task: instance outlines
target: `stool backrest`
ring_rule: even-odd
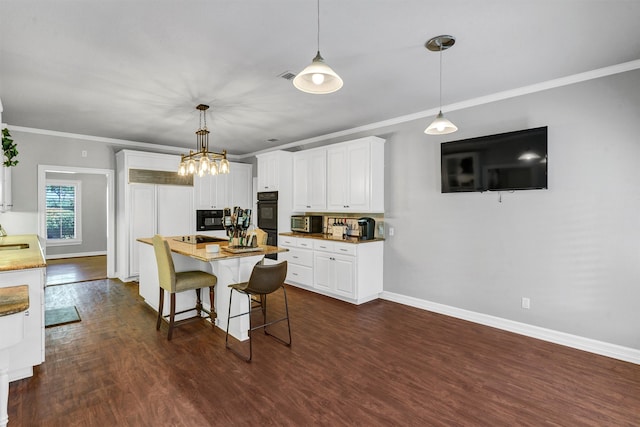
[[[176,277],[173,260],[168,242],[159,235],[155,235],[153,238],[153,244],[158,270],[159,286],[171,292],[175,292]]]
[[[246,290],[248,292],[256,294],[268,294],[273,292],[280,288],[284,283],[287,273],[287,260],[280,263],[270,265],[256,264],[253,269]]]

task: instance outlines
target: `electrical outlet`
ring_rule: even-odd
[[[530,298],[524,297],[522,297],[521,305],[523,309],[530,309]]]
[[[389,236],[393,236],[395,231],[394,228],[395,227],[389,227],[388,234],[389,232]]]
[[[88,153],[87,152],[86,150],[82,150],[81,152],[81,156],[84,158],[86,158]]]

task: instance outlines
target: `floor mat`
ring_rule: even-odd
[[[71,307],[66,307],[50,309],[45,310],[45,327],[50,327],[72,323],[81,321],[79,314],[75,306],[69,306]]]

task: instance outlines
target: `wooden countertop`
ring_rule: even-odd
[[[384,238],[377,238],[370,240],[361,240],[357,237],[338,238],[334,237],[330,234],[316,233],[307,233],[287,232],[279,233],[279,235],[300,238],[308,238],[321,240],[341,242],[357,244],[364,244],[368,243],[384,241]]]
[[[12,235],[0,237],[0,272],[7,271],[46,267],[46,263],[39,241],[38,236],[33,233],[28,235]],[[28,248],[19,249],[18,245],[27,244]],[[17,248],[5,249],[14,245]]]
[[[163,238],[169,243],[170,251],[183,255],[207,262],[211,261],[260,255],[264,255],[288,251],[288,249],[274,246],[262,245],[259,246],[260,250],[256,251],[240,253],[233,253],[223,250],[223,246],[227,246],[228,242],[221,242],[194,244],[173,240],[178,237],[171,237],[167,236]],[[220,251],[216,253],[206,252],[205,246],[209,244],[217,244],[221,247]],[[140,238],[136,241],[152,245],[152,238]]]
[[[0,288],[0,317],[17,313],[27,310],[29,307],[29,285],[18,285],[15,286]]]

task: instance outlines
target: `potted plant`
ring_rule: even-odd
[[[10,167],[18,165],[18,161],[16,158],[18,154],[17,145],[12,139],[8,128],[2,128],[2,148],[3,152],[2,161],[0,165],[0,212],[4,212],[12,209],[11,184],[11,171]]]
[[[18,164],[18,160],[16,158],[18,154],[17,145],[11,137],[10,133],[7,127],[2,130],[2,138],[3,160],[3,166],[8,167],[14,166]]]

